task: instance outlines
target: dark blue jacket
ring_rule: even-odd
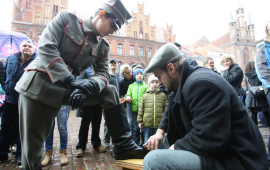
[[[17,104],[18,102],[19,93],[14,89],[17,83],[23,74],[24,73],[24,69],[35,59],[35,53],[32,55],[30,60],[26,62],[21,66],[21,52],[17,53],[16,53],[13,55],[8,57],[6,61],[4,66],[6,75],[5,86],[6,98],[6,102],[10,103]]]
[[[117,90],[119,96],[119,86],[120,82],[123,78],[121,74],[118,72],[117,75],[114,75],[111,71],[109,72],[111,77],[110,76],[109,84],[115,86]]]

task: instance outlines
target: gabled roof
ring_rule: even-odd
[[[209,40],[204,36],[198,40],[191,45],[193,47],[196,49],[197,47],[202,46],[203,47],[209,44],[210,44]]]
[[[217,47],[220,47],[230,42],[230,34],[228,31],[228,33],[219,38],[211,43],[213,45]]]
[[[208,55],[208,50],[210,50],[220,52],[226,52],[224,50],[220,48],[215,46],[212,44],[208,44],[207,46],[203,47],[201,51],[201,55],[204,57],[207,57]]]

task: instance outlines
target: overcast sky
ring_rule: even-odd
[[[176,41],[185,44],[191,44],[205,35],[209,39],[210,43],[230,31],[229,30],[228,23],[231,21],[231,13],[236,20],[235,10],[239,7],[239,2],[242,7],[244,7],[245,17],[246,21],[249,22],[249,13],[255,26],[255,39],[258,40],[264,38],[264,31],[266,23],[270,20],[270,0],[196,0],[125,0],[122,1],[129,11],[137,12],[137,1],[141,4],[144,3],[145,9],[145,14],[150,14],[150,24],[152,25],[156,24],[156,26],[166,28],[166,24],[173,24],[173,31],[176,35]],[[105,0],[69,0],[70,4],[69,11],[74,12],[75,8],[77,12],[93,15],[96,10],[103,2],[108,2]],[[0,29],[11,30],[11,26],[10,24],[12,17],[12,0],[0,0],[1,5],[0,10],[0,22],[1,24]]]

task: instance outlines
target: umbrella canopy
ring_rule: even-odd
[[[27,40],[28,39],[32,41],[35,45],[37,48],[37,43],[36,43],[25,35],[25,34],[17,32],[9,31],[0,30],[0,58],[5,58],[9,56],[14,54],[15,53],[19,52],[20,45],[23,40]],[[34,49],[37,50],[37,49],[38,48]]]

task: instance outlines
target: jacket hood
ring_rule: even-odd
[[[257,77],[257,75],[255,71],[256,70],[251,70],[251,71],[245,74],[249,79],[253,79]]]

